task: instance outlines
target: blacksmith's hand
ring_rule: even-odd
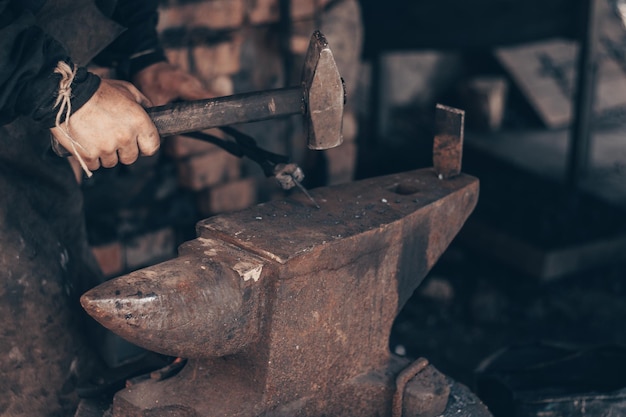
[[[178,99],[183,100],[197,100],[214,97],[215,95],[207,89],[199,79],[193,75],[167,62],[158,62],[147,67],[138,72],[133,78],[133,82],[152,102],[156,106],[163,105]]]
[[[69,137],[63,131],[67,125],[63,122],[60,127],[50,129],[53,135],[63,147],[73,154],[78,153],[90,170],[95,170],[101,167],[112,167],[119,163],[130,164],[136,161],[139,155],[154,155],[159,148],[160,142],[158,131],[142,106],[147,107],[151,106],[151,102],[133,85],[124,81],[103,79],[96,93],[80,108],[69,117]]]

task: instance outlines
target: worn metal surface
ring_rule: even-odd
[[[402,415],[409,417],[438,417],[443,415],[448,405],[452,388],[450,380],[432,365],[427,365],[424,369],[419,372],[412,378],[407,383],[404,390],[402,405]],[[419,362],[419,358],[416,362]]]
[[[464,118],[465,112],[462,110],[439,104],[436,105],[435,127],[435,133],[433,151],[433,162],[435,170],[441,178],[449,178],[458,175],[461,171],[464,128]]]
[[[401,417],[403,413],[404,394],[408,383],[429,365],[428,359],[420,358],[419,359],[400,372],[396,378],[396,389],[392,401],[392,417]]]
[[[115,395],[113,416],[290,416],[294,415],[311,416],[390,416],[396,377],[409,363],[390,354],[388,344],[392,324],[400,309],[463,225],[478,200],[478,180],[463,174],[442,182],[433,169],[424,169],[311,190],[321,209],[313,208],[304,195],[258,205],[237,213],[210,218],[197,224],[198,238],[183,245],[179,258],[109,281],[84,295],[81,302],[88,312],[102,324],[135,343],[154,351],[190,358],[181,373],[166,380],[142,382]]]
[[[315,31],[312,37],[306,55],[302,75],[302,84],[307,108],[305,120],[305,127],[308,139],[308,145],[310,149],[321,150],[328,149],[338,146],[342,143],[342,137],[343,111],[346,98],[344,86],[331,50],[325,37],[319,31]]]

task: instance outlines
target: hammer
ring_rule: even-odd
[[[286,88],[259,91],[194,101],[178,102],[145,109],[162,137],[176,135],[223,126],[259,121],[302,113],[310,149],[319,150],[329,149],[338,146],[342,143],[342,124],[345,99],[345,88],[331,50],[322,32],[316,31],[312,35],[306,55],[300,85]],[[66,156],[70,154],[54,139],[51,147],[59,156]]]

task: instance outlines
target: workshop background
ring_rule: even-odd
[[[264,148],[290,157],[304,169],[307,188],[430,166],[435,103],[454,106],[466,111],[464,171],[481,179],[481,192],[477,209],[460,234],[399,315],[389,346],[399,355],[428,358],[440,371],[472,388],[494,410],[516,410],[517,415],[538,415],[556,403],[583,416],[600,415],[611,407],[618,409],[626,396],[625,351],[626,192],[626,37],[618,0],[572,1],[549,0],[518,2],[500,0],[419,2],[348,0],[162,0],[159,30],[169,61],[198,75],[218,96],[298,84],[304,55],[313,29],[319,28],[329,41],[347,88],[347,106],[342,146],[322,152],[308,151],[300,120],[293,118],[239,126]],[[214,145],[179,136],[167,138],[159,154],[131,165],[99,170],[93,178],[83,181],[91,246],[108,278],[175,257],[178,244],[195,237],[194,226],[199,219],[237,210],[293,192],[284,191],[253,162],[233,156]],[[110,69],[93,68],[106,77]]]

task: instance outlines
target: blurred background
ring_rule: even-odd
[[[480,203],[463,230],[399,315],[389,346],[398,355],[427,358],[442,372],[472,388],[499,415],[605,415],[609,408],[620,409],[626,380],[621,370],[626,358],[620,345],[626,340],[626,219],[626,35],[619,0],[474,0],[402,1],[346,0],[162,0],[159,30],[169,61],[196,74],[220,96],[299,84],[303,59],[312,31],[319,28],[328,39],[348,91],[342,146],[324,152],[308,151],[300,119],[289,118],[238,126],[264,148],[285,155],[303,168],[308,189],[432,165],[432,143],[435,104],[440,103],[465,110],[463,171],[481,179]],[[174,257],[178,244],[195,237],[194,225],[200,219],[241,209],[298,191],[284,191],[253,162],[235,157],[217,146],[181,136],[167,138],[159,154],[131,165],[101,170],[84,183],[91,246],[108,278]],[[581,398],[597,407],[570,408],[571,413],[545,414],[546,404],[580,404]],[[108,68],[92,68],[104,76],[110,75]],[[112,364],[125,358],[111,357]]]

